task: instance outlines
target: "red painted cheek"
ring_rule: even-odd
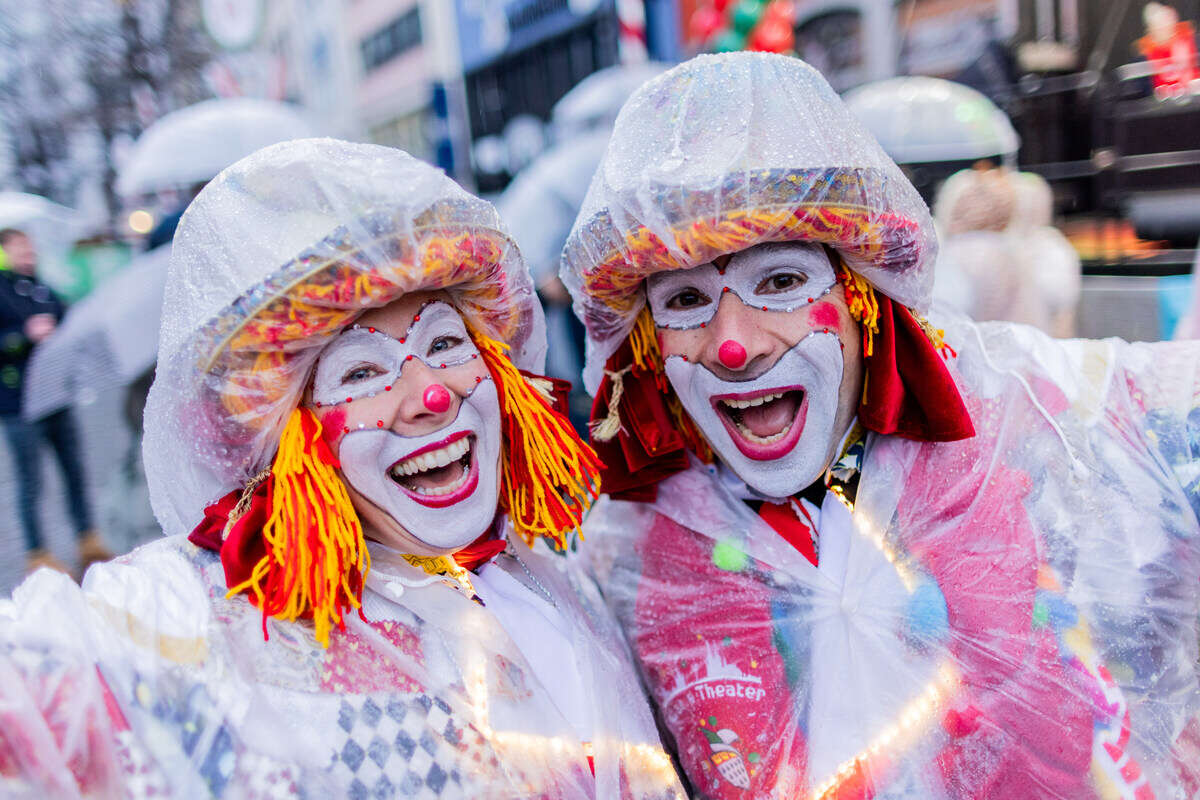
[[[808,319],[813,327],[826,328],[833,330],[837,330],[840,325],[840,319],[837,308],[832,304],[828,302],[821,302],[816,304],[811,308]]]
[[[319,416],[322,426],[322,438],[330,448],[336,453],[336,446],[344,434],[345,421],[347,415],[345,410],[341,408],[332,408]]]

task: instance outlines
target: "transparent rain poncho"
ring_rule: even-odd
[[[200,519],[203,508],[268,465],[280,433],[322,346],[367,308],[382,306],[403,294],[429,288],[447,289],[470,325],[513,348],[510,355],[518,367],[539,370],[544,353],[544,322],[527,270],[491,205],[470,195],[441,172],[398,150],[313,138],[267,147],[224,171],[201,192],[185,213],[174,241],[165,297],[156,380],[148,398],[143,451],[153,508],[167,535],[190,531]]]
[[[977,433],[959,442],[933,443],[869,433],[833,465],[831,477],[859,481],[854,495],[829,490],[811,512],[815,566],[744,501],[744,486],[719,466],[699,462],[657,484],[653,501],[606,500],[592,510],[584,533],[602,590],[621,622],[696,797],[718,800],[829,798],[932,800],[1058,800],[1195,797],[1200,790],[1200,692],[1197,681],[1200,550],[1200,351],[1195,345],[1051,340],[1028,326],[934,319],[954,352],[947,362]],[[859,253],[879,252],[875,266],[832,235],[800,237],[830,242],[854,268],[894,299],[921,307],[932,275],[928,213],[854,125],[841,125],[837,100],[810,68],[781,57],[740,54],[690,61],[646,86],[622,113],[611,148],[564,256],[563,272],[597,347],[616,346],[643,301],[642,277],[656,270],[681,268],[763,240],[794,238],[781,224],[733,244],[711,232],[779,206],[754,180],[790,164],[875,164],[887,179],[842,186],[832,176],[814,181],[805,198],[856,192],[874,221],[904,219],[914,224],[913,250],[890,247],[887,223],[860,228]]]
[[[173,535],[88,571],[81,588],[65,576],[40,570],[0,604],[0,795],[7,798],[146,797],[197,798],[385,797],[580,800],[684,800],[619,629],[592,582],[564,559],[530,549],[503,516],[496,527],[508,540],[506,550],[476,569],[475,587],[488,606],[373,541],[361,616],[350,612],[322,648],[311,621],[268,618],[243,594],[228,597],[224,562],[218,554]],[[169,277],[159,371],[147,417],[146,461],[158,513],[168,533],[197,526],[205,504],[243,481],[276,450],[279,423],[295,406],[320,346],[362,311],[418,289],[445,289],[470,326],[512,345],[516,364],[537,368],[545,339],[527,271],[488,203],[466,194],[438,171],[394,149],[311,139],[271,147],[231,167],[207,188],[183,217]]]
[[[932,222],[922,199],[893,162],[847,110],[819,72],[798,59],[768,54],[739,53],[695,58],[645,83],[627,102],[618,117],[609,146],[563,252],[561,274],[588,332],[587,388],[596,392],[604,363],[628,333],[643,304],[642,281],[649,273],[691,267],[762,242],[795,240],[820,241],[836,248],[848,265],[897,300],[921,312],[928,306],[932,283],[931,265],[936,251]]]
[[[655,503],[607,501],[593,509],[585,530],[606,597],[618,615],[697,797],[733,800],[833,797],[958,800],[1192,797],[1200,790],[1200,692],[1197,681],[1200,594],[1200,351],[1192,344],[1130,345],[1116,340],[1057,342],[1027,327],[963,322],[947,327],[946,338],[957,349],[956,376],[979,434],[961,442],[935,444],[868,434],[853,510],[829,493],[817,515],[819,561],[815,567],[781,538],[709,468],[698,464],[660,484]]]

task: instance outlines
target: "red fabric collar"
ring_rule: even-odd
[[[481,565],[489,561],[505,549],[507,542],[495,535],[498,527],[494,525],[486,532],[469,545],[453,554],[453,558],[458,565],[469,571],[473,571]]]
[[[222,542],[222,536],[230,514],[236,505],[241,494],[240,490],[233,491],[205,509],[204,519],[189,535],[189,541],[202,548],[218,552],[225,572],[227,586],[236,586],[249,578],[253,569],[265,553],[262,531],[270,515],[272,479],[268,477],[257,488],[252,496],[249,508],[230,528],[228,536]],[[506,541],[496,535],[498,526],[494,525],[472,543],[454,554],[455,562],[469,571],[489,561],[505,549]]]
[[[920,441],[953,441],[974,437],[975,431],[970,416],[941,353],[935,348],[908,308],[877,292],[879,308],[879,332],[873,336],[873,354],[865,359],[866,389],[858,410],[858,419],[865,428],[880,434],[893,434]]]
[[[271,512],[271,493],[274,479],[269,477],[259,484],[252,496],[248,510],[231,525],[228,536],[222,540],[222,535],[229,518],[241,495],[241,490],[234,490],[206,508],[204,519],[188,537],[193,544],[219,553],[228,586],[237,586],[249,578],[255,566],[267,552],[261,534]]]
[[[866,391],[858,409],[858,419],[864,427],[879,434],[896,435],[920,441],[953,441],[973,437],[976,430],[946,363],[908,308],[877,292],[880,311],[878,332],[873,336],[873,354],[865,358]],[[662,395],[656,387],[654,374],[632,369],[623,375],[623,392],[620,402],[621,432],[610,442],[591,442],[603,462],[602,490],[617,499],[651,502],[656,496],[658,483],[688,467],[687,449],[682,437],[675,431]],[[633,362],[627,340],[609,360],[592,409],[593,421],[605,417],[613,383],[608,376]]]

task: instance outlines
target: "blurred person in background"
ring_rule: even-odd
[[[1034,173],[1016,171],[984,162],[975,168],[954,173],[940,188],[933,208],[940,239],[933,296],[977,321],[1004,320],[1032,325],[1053,336],[1067,338],[1074,336],[1075,312],[1081,289],[1081,264],[1078,254],[1052,222],[1053,201],[1051,189],[1045,179]]]
[[[596,459],[555,406],[565,388],[537,375],[545,350],[544,328],[529,272],[493,208],[426,163],[391,148],[311,138],[271,146],[236,163],[214,179],[185,213],[172,249],[156,375],[145,417],[145,467],[163,539],[87,572],[82,588],[45,569],[26,579],[0,617],[0,796],[18,788],[48,796],[394,797],[577,800],[682,800],[683,794],[616,625],[591,581],[554,549],[568,548],[597,485]]]
[[[0,231],[0,243],[4,264],[0,272],[0,414],[11,454],[17,485],[17,511],[25,543],[29,571],[44,565],[66,573],[69,569],[50,553],[43,538],[39,518],[41,490],[41,443],[46,440],[52,447],[61,471],[69,514],[77,532],[79,565],[82,572],[91,563],[106,560],[112,556],[94,529],[80,453],[79,435],[69,409],[61,410],[35,422],[26,422],[21,415],[24,369],[34,346],[52,335],[66,308],[51,289],[37,279],[37,254],[31,238],[22,231],[10,228]]]

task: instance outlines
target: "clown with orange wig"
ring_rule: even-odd
[[[464,192],[439,171],[397,150],[328,140],[303,140],[269,147],[228,168],[203,190],[180,221],[168,277],[157,377],[147,405],[144,454],[154,509],[168,537],[87,573],[82,589],[45,570],[31,577],[0,612],[0,795],[162,797],[683,798],[617,628],[595,589],[559,552],[577,547],[580,519],[598,491],[598,461],[555,407],[561,387],[534,374],[544,353],[544,327],[527,270],[490,205]]]
[[[592,509],[585,526],[589,553],[674,743],[694,797],[745,800],[808,798],[958,800],[1196,797],[1200,791],[1200,691],[1197,680],[1197,621],[1200,597],[1200,349],[1190,345],[1054,341],[1030,327],[927,319],[937,241],[921,198],[814,69],[792,57],[742,53],[696,58],[648,82],[626,103],[563,254],[562,275],[589,334],[585,380],[595,396],[592,431],[609,497]]]

